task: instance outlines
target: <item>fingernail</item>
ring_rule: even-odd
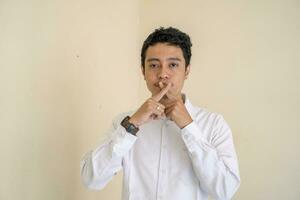
[[[159,85],[160,86],[158,87],[163,88],[163,84],[160,80]]]

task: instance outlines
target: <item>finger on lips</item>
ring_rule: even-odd
[[[161,89],[161,91],[157,94],[152,97],[152,99],[153,99],[158,102],[159,101],[161,100],[164,95],[168,92],[171,86],[171,83],[168,83],[168,85]],[[163,83],[161,82],[158,84],[160,85]]]
[[[173,95],[168,91],[165,95],[170,99],[175,100],[176,98],[177,97]],[[164,84],[161,80],[159,83],[159,86],[162,90],[164,88]],[[171,84],[172,86],[172,83],[168,83]]]
[[[164,85],[161,80],[159,83],[159,87],[162,89]]]

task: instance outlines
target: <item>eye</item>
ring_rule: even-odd
[[[149,64],[150,69],[151,68],[155,68],[158,67],[158,64],[153,63]]]
[[[170,66],[172,68],[174,68],[178,66],[178,64],[176,63],[170,63],[169,67]]]

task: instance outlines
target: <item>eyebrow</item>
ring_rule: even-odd
[[[169,60],[177,61],[183,61],[179,58],[175,57],[171,57],[166,60],[171,61]],[[148,58],[146,62],[156,61],[160,61],[159,60],[158,58]]]
[[[168,60],[182,61],[181,60],[181,59],[176,57],[172,57],[167,59]]]
[[[155,58],[149,58],[148,57],[147,62],[155,61],[159,61],[159,59]]]

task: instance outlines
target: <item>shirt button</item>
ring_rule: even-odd
[[[184,137],[187,141],[189,137],[188,135],[184,135]]]

